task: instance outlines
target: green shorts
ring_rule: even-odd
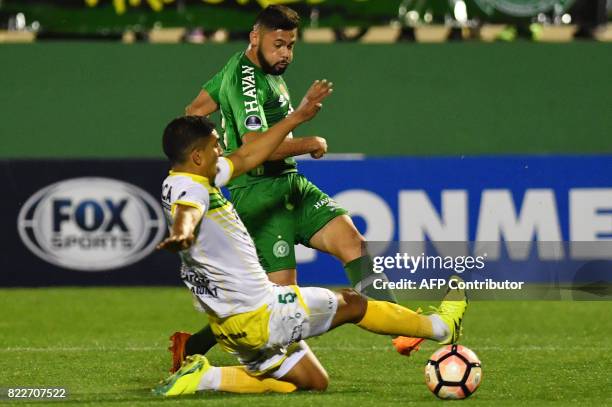
[[[291,173],[272,178],[268,178],[245,187],[231,189],[231,200],[254,241],[261,264],[267,273],[296,267],[295,251],[294,246],[299,243],[309,247],[310,238],[331,220],[335,217],[349,213],[326,194],[320,190],[303,176],[297,173]]]

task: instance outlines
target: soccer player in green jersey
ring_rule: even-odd
[[[319,137],[294,137],[291,132],[265,163],[232,181],[228,186],[233,204],[254,240],[260,261],[272,282],[281,285],[297,284],[294,246],[298,243],[333,255],[343,264],[351,285],[372,298],[395,302],[393,292],[373,289],[371,258],[363,249],[365,240],[354,225],[347,211],[298,172],[294,156],[307,154],[320,159],[327,151],[326,141]],[[249,46],[246,51],[236,53],[216,75],[206,83],[197,97],[185,110],[188,115],[207,116],[216,111],[220,111],[224,130],[223,145],[226,154],[231,154],[242,146],[267,135],[269,129],[293,111],[290,95],[282,75],[292,62],[299,20],[296,12],[284,6],[270,6],[260,13],[250,34]],[[184,354],[204,353],[216,342],[208,327],[190,337],[186,334],[177,333],[171,338],[174,357],[174,369],[178,368]],[[417,348],[420,341],[398,336],[393,342],[399,353],[408,354]]]

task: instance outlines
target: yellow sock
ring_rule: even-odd
[[[368,306],[365,314],[363,318],[357,325],[362,328],[371,332],[380,334],[395,335],[432,339],[433,337],[433,329],[431,320],[426,316],[417,313],[409,309],[396,304],[384,301],[368,301]]]
[[[218,390],[236,393],[262,393],[266,392],[289,393],[295,391],[296,387],[294,384],[272,378],[260,378],[249,375],[242,366],[231,366],[229,367],[221,367],[221,380]]]

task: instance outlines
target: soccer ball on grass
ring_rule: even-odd
[[[476,391],[480,384],[482,379],[482,370],[480,361],[474,352],[464,346],[458,345],[448,345],[439,349],[431,356],[426,365],[425,370],[425,380],[428,387],[436,396],[442,399],[462,399],[468,397]]]

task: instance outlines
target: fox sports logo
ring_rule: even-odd
[[[151,253],[164,234],[164,223],[159,205],[147,192],[133,185],[113,179],[89,177],[65,180],[48,186],[37,192],[27,200],[21,209],[18,218],[18,228],[21,239],[32,252],[49,263],[66,268],[83,271],[100,271],[118,268],[134,263]]]

